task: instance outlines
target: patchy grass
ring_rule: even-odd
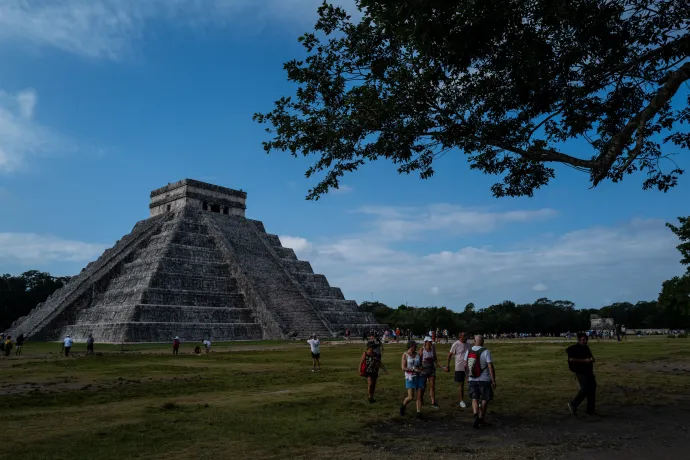
[[[196,356],[191,353],[194,344],[187,344],[179,356],[172,356],[170,345],[96,345],[97,356],[85,356],[80,343],[71,359],[59,356],[60,344],[28,342],[21,357],[0,359],[0,416],[11,424],[0,432],[1,456],[26,460],[69,458],[81,459],[164,458],[187,456],[223,458],[240,448],[243,456],[259,459],[327,455],[332,458],[391,458],[420,449],[444,458],[473,450],[447,441],[461,433],[470,436],[471,411],[457,408],[457,394],[452,373],[438,373],[437,393],[441,409],[433,412],[427,405],[422,422],[395,414],[405,392],[398,362],[404,345],[386,345],[383,360],[392,373],[380,376],[375,405],[366,402],[366,382],[356,374],[363,343],[328,342],[322,345],[322,372],[312,373],[308,345],[300,342],[250,342],[215,344],[212,354]],[[631,338],[625,342],[603,341],[590,343],[597,360],[598,409],[607,414],[644,406],[665,407],[687,402],[689,392],[690,341],[661,338]],[[565,404],[578,389],[572,374],[567,369],[564,351],[570,341],[487,341],[496,363],[498,387],[489,414],[508,426],[532,419],[562,424]],[[482,432],[481,445],[521,446],[538,457],[540,452],[552,452],[558,443],[552,438],[516,435],[509,439],[497,433]],[[437,436],[432,447],[422,442],[390,438],[397,433],[404,438],[420,422],[424,433]],[[451,345],[438,345],[442,363]]]

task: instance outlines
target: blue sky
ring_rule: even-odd
[[[690,177],[668,194],[641,191],[641,176],[589,190],[586,175],[562,167],[555,182],[532,198],[495,200],[490,193],[491,178],[469,170],[462,155],[448,155],[438,162],[436,177],[427,181],[397,174],[391,164],[375,163],[344,179],[342,189],[314,203],[303,200],[312,183],[303,177],[310,160],[262,152],[263,128],[250,120],[254,111],[269,111],[274,100],[295,90],[286,81],[281,63],[302,54],[296,38],[313,25],[319,0],[112,0],[34,1],[0,0],[0,167],[0,273],[18,273],[32,268],[62,275],[76,273],[148,215],[148,195],[152,189],[183,178],[193,178],[248,191],[247,216],[263,221],[267,228],[351,298],[360,301],[375,299],[390,304],[444,305],[461,310],[468,301],[482,307],[507,299],[525,302],[541,297],[572,300],[580,307],[597,307],[616,301],[633,301],[656,298],[663,280],[682,273],[675,238],[663,224],[689,212]],[[690,168],[686,153],[675,158],[681,167]]]

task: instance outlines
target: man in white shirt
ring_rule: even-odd
[[[73,342],[73,341],[69,335],[67,335],[63,341],[64,352],[64,356],[68,358]]]
[[[496,377],[491,354],[489,350],[483,347],[484,341],[483,336],[477,335],[475,338],[475,345],[468,351],[467,358],[467,363],[469,386],[469,395],[472,400],[472,406],[475,420],[472,428],[478,428],[482,426],[491,426],[485,420],[488,404],[493,398],[493,391],[496,387]]]
[[[320,341],[315,333],[314,333],[308,341],[306,342],[310,345],[312,358],[313,366],[312,372],[320,371]]]
[[[447,369],[450,368],[451,357],[455,356],[455,370],[454,379],[458,387],[460,400],[459,405],[462,408],[467,408],[466,404],[464,401],[464,386],[466,378],[466,356],[471,345],[464,332],[460,332],[457,341],[452,344],[447,361]]]
[[[211,345],[211,343],[209,339],[206,339],[201,342],[204,344],[205,348],[205,352],[207,355],[210,351]]]

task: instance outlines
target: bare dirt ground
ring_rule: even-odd
[[[420,420],[396,419],[373,427],[377,435],[367,442],[372,449],[387,451],[399,457],[424,452],[435,452],[434,458],[457,458],[457,454],[465,454],[474,459],[496,459],[517,458],[577,460],[582,459],[647,459],[653,456],[660,458],[687,458],[690,435],[690,400],[678,406],[661,408],[639,407],[621,408],[600,417],[581,416],[576,419],[568,414],[558,415],[549,414],[538,420],[504,416],[494,414],[487,418],[494,426],[476,430],[471,428],[471,415],[440,421],[429,417]]]

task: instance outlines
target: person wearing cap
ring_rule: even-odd
[[[310,345],[312,358],[313,366],[312,372],[320,371],[320,341],[316,334],[312,334],[311,339],[307,340],[307,343]]]
[[[437,409],[439,407],[436,401],[435,387],[436,367],[440,367],[445,371],[445,367],[441,366],[438,362],[435,346],[432,338],[427,336],[424,340],[424,345],[421,353],[422,369],[421,377],[426,380],[427,385],[431,399],[431,407]],[[424,388],[420,391],[422,394],[422,400],[423,398]]]
[[[179,349],[181,341],[180,342],[179,336],[177,336],[174,338],[173,345],[173,355],[178,355],[179,353]]]
[[[401,367],[405,375],[405,380],[407,392],[407,396],[402,403],[400,407],[400,415],[404,416],[408,404],[414,399],[416,399],[417,418],[421,416],[422,399],[425,379],[421,375],[421,356],[416,352],[417,346],[416,342],[411,340],[407,343],[408,350],[402,354]]]

